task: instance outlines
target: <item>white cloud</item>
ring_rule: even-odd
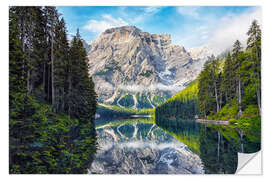
[[[153,6],[148,7],[144,8],[144,12],[148,14],[154,14],[160,11],[161,7]]]
[[[83,28],[91,31],[95,33],[100,33],[106,30],[106,29],[115,27],[124,26],[128,25],[128,23],[121,18],[115,18],[108,14],[104,14],[103,16],[102,14],[102,20],[98,21],[93,19],[88,21],[87,25],[83,26],[85,27]]]
[[[180,15],[189,16],[195,18],[199,18],[198,8],[200,7],[190,7],[186,6],[184,7],[178,7],[177,9],[178,13],[182,14]]]
[[[240,15],[233,15],[231,14],[221,19],[215,28],[209,34],[209,39],[206,41],[209,46],[209,47],[214,48],[213,49],[216,54],[220,53],[226,49],[231,48],[233,44],[237,39],[245,46],[246,44],[247,36],[247,32],[253,20],[256,19],[261,25],[261,8],[257,7],[251,10],[251,11],[244,13],[239,16]]]
[[[140,12],[135,15],[131,15],[126,7],[121,7],[119,10],[121,15],[122,16],[117,18],[112,16],[111,14],[103,14],[100,19],[90,19],[87,23],[83,28],[97,34],[99,34],[107,29],[115,27],[125,26],[128,25],[142,23],[150,17],[154,15],[159,12],[162,8],[163,7],[154,6],[150,6],[148,7],[140,7]]]
[[[149,92],[157,90],[168,91],[175,91],[177,92],[182,90],[183,88],[183,86],[176,85],[172,85],[168,86],[158,83],[159,84],[151,84],[147,86],[145,85],[139,85],[135,84],[127,85],[121,85],[120,84],[119,89],[124,90],[130,92]]]
[[[151,17],[160,11],[163,7],[154,6],[150,6],[148,7],[144,7],[140,8],[141,11],[140,12],[136,14],[137,15],[131,18],[129,18],[129,21],[136,24],[139,23],[143,23],[149,19]]]

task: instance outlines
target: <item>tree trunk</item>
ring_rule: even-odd
[[[51,30],[51,39],[52,37],[51,42],[51,75],[52,91],[52,106],[53,112],[56,112],[55,101],[55,91],[54,76],[54,58],[53,49],[54,45],[53,47],[54,43],[53,32],[53,27]]]
[[[217,112],[219,112],[219,105],[217,91],[217,86],[215,81],[214,83],[215,92],[216,104],[217,108]]]
[[[61,100],[62,98],[61,105],[61,110],[64,111],[65,107],[65,92],[63,87],[62,89],[62,95]]]
[[[31,92],[31,88],[30,85],[31,87],[30,83],[30,79],[31,79],[30,75],[31,77],[30,70],[28,67],[27,74],[27,94],[30,94]]]
[[[44,58],[43,71],[43,86],[44,90],[43,88],[44,93],[44,97],[45,95],[44,100],[46,97],[46,59],[44,54]]]
[[[221,90],[220,95],[219,108],[220,109],[221,109],[222,103],[222,92]]]
[[[52,65],[48,64],[48,70],[47,74],[48,72],[47,83],[47,99],[50,103],[51,102],[51,98],[50,94],[51,90],[51,85],[50,87],[51,81],[50,82],[51,78],[51,66]]]
[[[69,85],[68,90],[68,114],[69,118],[70,116],[71,106],[70,108],[71,104],[70,102],[71,94],[71,84],[72,86],[71,81],[71,74],[69,74],[68,81]],[[71,73],[70,71],[69,73]]]
[[[243,139],[243,132],[240,128],[240,148],[242,153],[244,153]]]
[[[240,76],[241,78],[240,74],[239,76],[238,79],[239,77],[238,82],[238,95],[239,93],[238,97],[239,109],[239,113],[238,114],[241,118],[242,114],[242,104],[241,89],[241,83]]]

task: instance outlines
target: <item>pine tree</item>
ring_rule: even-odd
[[[14,8],[11,7],[9,10],[9,88],[10,94],[13,93],[22,92],[26,92],[27,72],[27,67],[28,65],[25,59],[26,59],[25,54],[23,51],[23,46],[21,41],[20,40],[20,36],[21,32],[19,28],[19,23],[18,25],[19,18]]]
[[[89,77],[88,70],[88,61],[86,52],[82,42],[80,38],[79,33],[76,34],[78,35],[74,37],[71,43],[70,53],[70,66],[69,93],[68,99],[69,113],[71,117],[79,119],[79,124],[74,130],[72,134],[72,138],[77,139],[82,143],[78,144],[77,149],[83,149],[86,151],[96,152],[95,142],[96,134],[94,128],[95,127],[94,122],[94,118],[96,110],[96,104],[97,100],[96,94],[94,90],[94,84],[91,77]],[[93,159],[90,157],[82,166],[86,168]],[[78,169],[73,169],[76,173],[81,171]],[[80,144],[86,144],[82,148]],[[84,132],[82,134],[79,132]]]
[[[242,93],[241,72],[242,59],[243,54],[242,49],[243,49],[241,44],[239,40],[236,40],[236,41],[233,46],[232,55],[234,59],[234,69],[236,73],[236,85],[237,89],[236,89],[238,101],[239,112],[238,115],[241,116],[242,116]]]
[[[71,109],[71,116],[76,117],[81,117],[84,119],[91,119],[93,116],[95,112],[92,110],[95,110],[95,103],[93,104],[88,102],[95,102],[96,96],[94,90],[92,78],[89,77],[88,70],[88,61],[86,52],[84,48],[81,40],[79,36],[75,36],[72,41],[71,43],[70,54],[70,61],[71,59],[70,68],[70,82],[71,88],[69,89],[70,93],[69,92],[70,96],[69,98],[70,102],[69,104],[72,108]]]
[[[55,54],[54,69],[54,82],[55,96],[54,94],[55,100],[55,111],[57,112],[62,111],[60,112],[65,112],[65,108],[67,99],[68,87],[68,70],[69,56],[68,58],[69,53],[69,49],[66,30],[65,26],[65,22],[63,18],[61,20],[57,22],[55,29],[55,43],[54,50]]]
[[[226,103],[228,103],[230,104],[235,94],[235,89],[234,76],[234,72],[232,67],[233,67],[232,57],[231,56],[229,52],[225,60],[224,70],[223,77],[223,90],[225,93],[226,99]]]
[[[30,147],[40,135],[38,130],[41,120],[45,118],[41,116],[37,113],[39,109],[39,105],[35,102],[34,98],[29,95],[29,79],[30,77],[28,73],[30,68],[27,60],[29,60],[27,56],[21,40],[21,30],[19,23],[21,22],[18,16],[18,9],[11,7],[9,10],[10,15],[9,20],[9,84],[10,82],[9,91],[9,167],[10,173],[29,173],[34,172],[34,160],[32,157],[34,149]]]
[[[259,110],[260,115],[261,113],[261,31],[257,21],[255,19],[247,33],[248,37],[249,35],[247,42],[247,50],[250,52],[252,60],[252,70],[253,68],[252,79],[254,84],[256,88],[257,103]]]
[[[96,149],[96,134],[94,122],[94,117],[96,110],[96,95],[92,78],[88,76],[88,60],[79,35],[75,39],[70,49],[68,43],[64,19],[59,20],[59,15],[55,7],[9,7],[9,84],[9,146],[10,150],[9,153],[10,173],[86,173],[86,169],[89,168],[94,156]],[[62,113],[69,113],[69,117]]]
[[[55,92],[55,77],[54,72],[55,74],[55,67],[54,69],[55,63],[55,54],[54,50],[55,42],[55,31],[56,25],[58,21],[59,16],[55,7],[45,7],[45,14],[47,18],[47,27],[49,28],[48,32],[49,36],[50,52],[49,56],[50,61],[49,62],[50,66],[49,67],[50,69],[49,88],[51,96],[49,99],[51,101],[54,113],[55,111],[56,113]]]

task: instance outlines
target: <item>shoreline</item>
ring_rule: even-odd
[[[219,124],[225,125],[229,125],[229,121],[223,120],[211,120],[199,119],[195,119],[196,122],[204,123]]]

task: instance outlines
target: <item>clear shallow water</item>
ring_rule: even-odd
[[[157,125],[149,118],[141,119],[97,119],[96,124],[98,139],[99,149],[88,173],[111,174],[195,174],[211,173],[218,174],[223,173],[230,174],[235,173],[237,166],[237,152],[255,152],[260,149],[259,142],[249,140],[248,136],[244,135],[241,130],[233,129],[227,126],[221,125],[202,124],[191,120],[171,121]]]

